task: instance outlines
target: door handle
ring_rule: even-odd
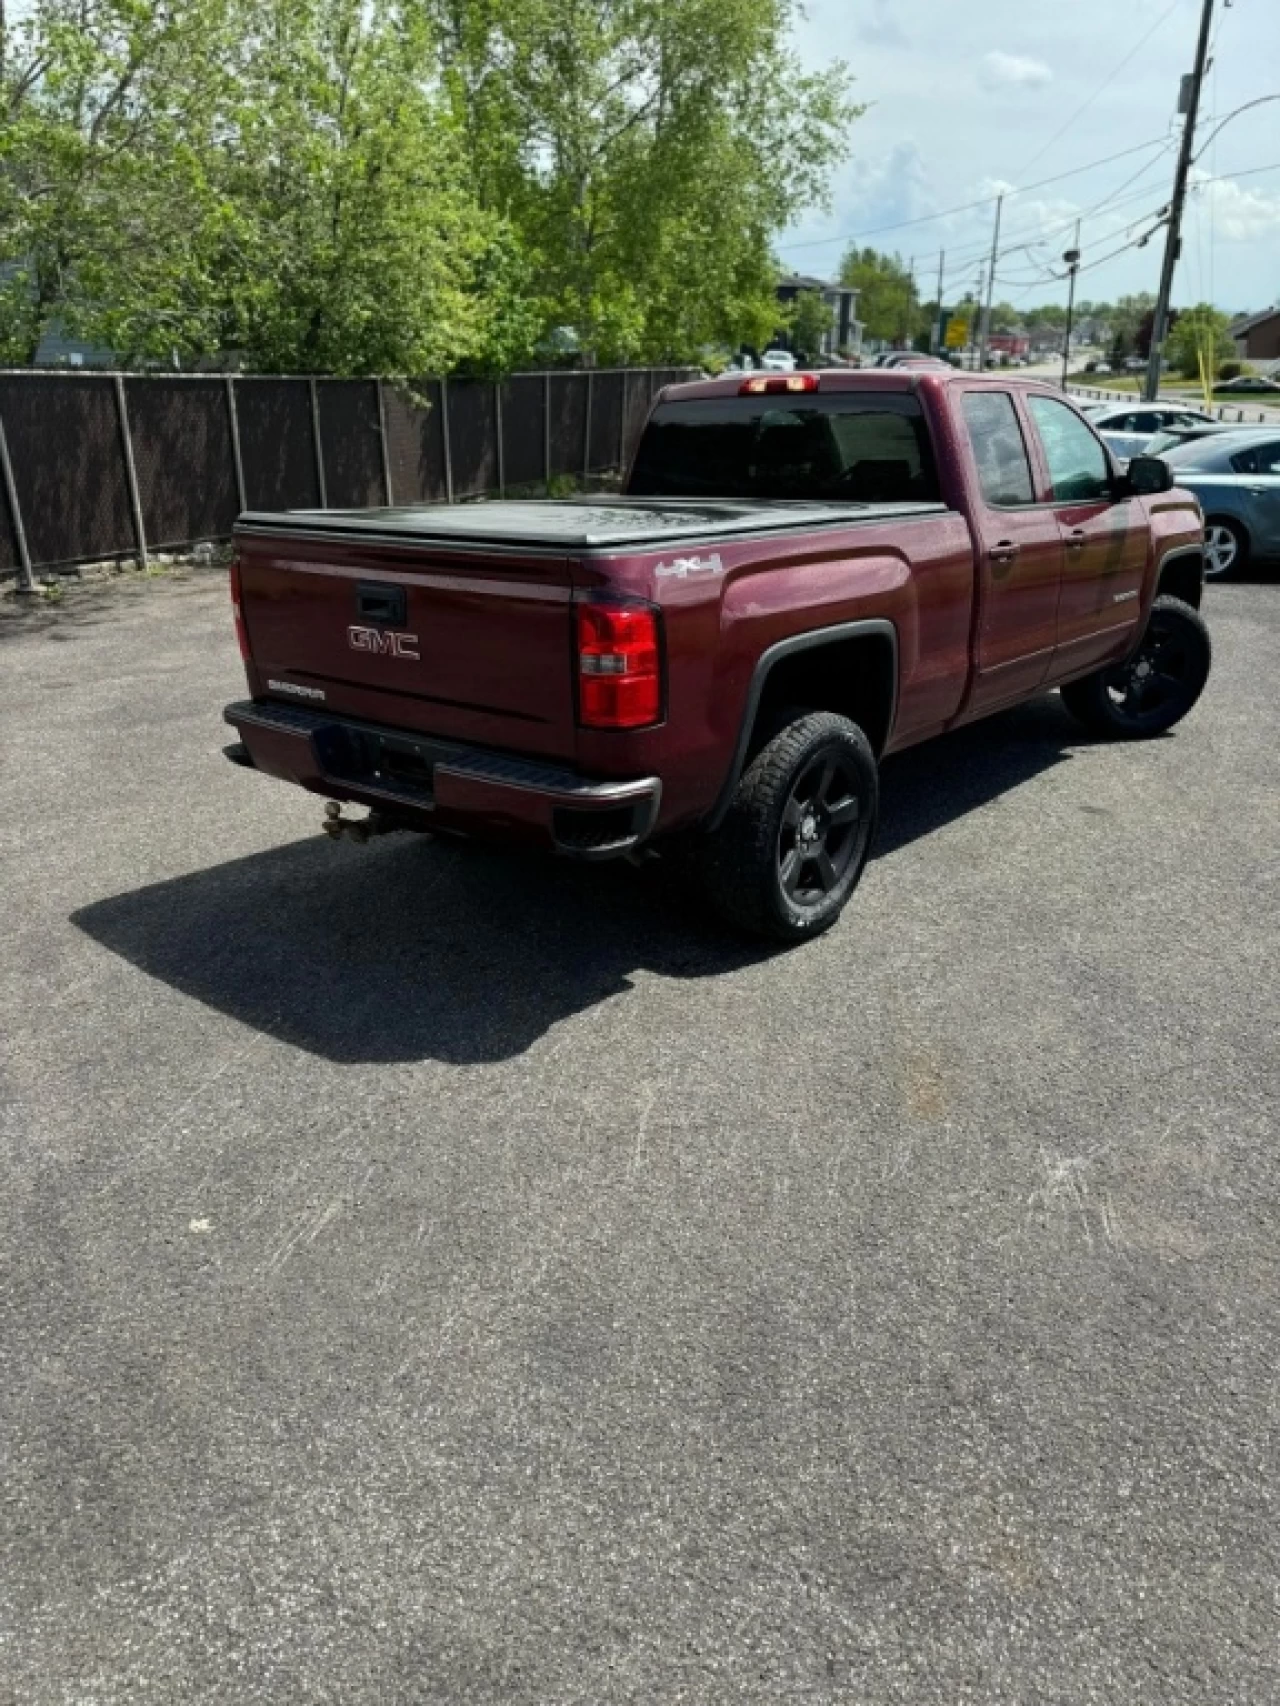
[[[1087,542],[1087,537],[1083,529],[1074,529],[1067,538],[1065,542],[1067,549],[1076,550],[1083,548]]]
[[[987,553],[989,560],[994,563],[1008,563],[1014,561],[1020,553],[1021,547],[1018,542],[1005,540],[997,542]]]

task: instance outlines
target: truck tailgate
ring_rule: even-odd
[[[277,530],[237,532],[242,614],[261,696],[328,708],[397,727],[564,759],[574,755],[571,574],[567,556],[486,549],[450,550]]]

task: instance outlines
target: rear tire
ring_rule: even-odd
[[[1239,573],[1247,563],[1249,555],[1249,538],[1243,527],[1233,519],[1216,517],[1206,520],[1204,531],[1204,574],[1206,580],[1224,581]]]
[[[1165,595],[1155,600],[1140,644],[1129,658],[1061,688],[1061,696],[1068,710],[1092,733],[1108,738],[1127,739],[1150,738],[1164,733],[1187,715],[1199,698],[1209,675],[1212,651],[1208,628],[1199,613],[1179,599]]]
[[[849,719],[827,712],[803,713],[766,743],[744,772],[723,822],[702,844],[699,856],[704,885],[719,914],[739,930],[781,942],[796,943],[821,933],[835,923],[861,876],[874,833],[878,810],[878,769],[866,734]]]

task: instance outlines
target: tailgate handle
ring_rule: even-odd
[[[403,587],[378,583],[357,583],[356,593],[358,614],[363,619],[372,623],[393,626],[404,625],[407,615],[406,591]]]

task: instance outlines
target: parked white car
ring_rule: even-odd
[[[794,372],[797,365],[795,355],[789,351],[778,349],[769,349],[762,354],[760,366],[763,371],[778,372]]]
[[[1173,428],[1213,423],[1213,418],[1202,411],[1174,405],[1128,403],[1090,407],[1087,412],[1091,423],[1116,457],[1125,460],[1142,453],[1150,440],[1157,434]]]

